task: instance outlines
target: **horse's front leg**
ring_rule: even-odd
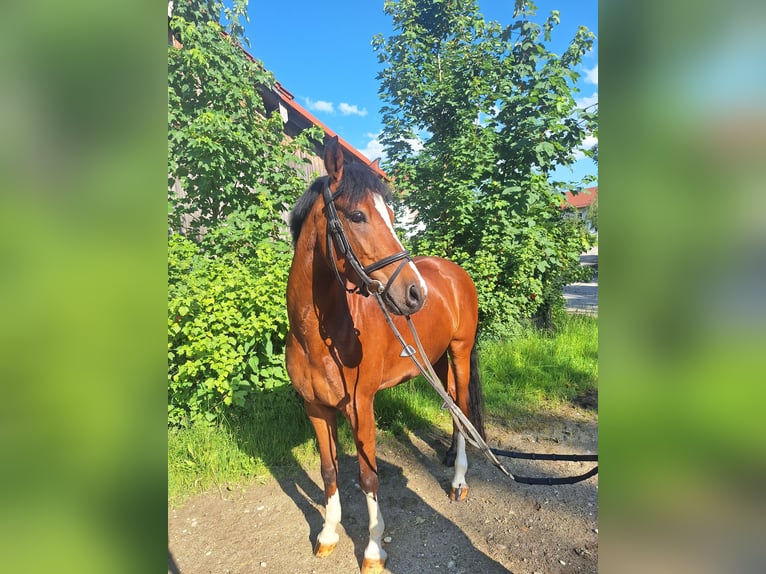
[[[310,420],[314,428],[317,438],[321,463],[321,474],[323,479],[325,496],[325,520],[314,547],[314,552],[317,557],[326,557],[334,550],[339,540],[337,527],[341,520],[341,510],[340,499],[337,487],[337,474],[338,470],[337,453],[337,419],[335,409],[319,405],[312,405],[306,404],[306,409]]]
[[[362,574],[376,574],[382,572],[385,567],[387,555],[382,546],[382,540],[385,527],[378,500],[378,477],[375,453],[375,429],[374,412],[371,398],[367,401],[360,401],[358,397],[354,412],[348,414],[354,434],[360,470],[359,478],[361,488],[366,498],[369,520],[369,541],[364,553],[364,558],[361,570]]]

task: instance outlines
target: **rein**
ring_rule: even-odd
[[[527,453],[502,450],[491,448],[445,390],[426,355],[410,315],[404,315],[418,350],[407,344],[394,323],[384,301],[390,287],[405,265],[413,260],[409,251],[405,250],[387,257],[367,266],[363,267],[351,248],[336,210],[334,200],[340,192],[331,193],[327,183],[322,190],[326,207],[327,229],[327,248],[331,266],[342,288],[349,293],[358,293],[364,296],[373,295],[392,331],[403,348],[400,356],[410,358],[424,377],[444,401],[444,406],[449,410],[456,426],[468,442],[483,452],[490,462],[511,479],[519,483],[541,485],[574,484],[597,474],[598,466],[583,474],[569,477],[527,477],[515,475],[508,471],[496,456],[535,460],[578,461],[597,461],[597,455],[568,455]],[[346,259],[360,279],[362,287],[347,288],[337,267],[333,249],[333,244]],[[368,274],[398,261],[402,261],[385,285],[379,281],[372,278]],[[415,357],[418,352],[423,360]],[[389,297],[388,302],[396,306]]]

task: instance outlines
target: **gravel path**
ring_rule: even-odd
[[[440,463],[447,446],[447,435],[435,429],[430,433],[393,438],[379,434],[378,464],[381,483],[379,497],[385,522],[385,547],[390,555],[384,574],[421,574],[427,572],[500,574],[510,572],[514,574],[590,574],[598,572],[598,526],[597,511],[598,475],[573,486],[534,486],[512,483],[475,450],[469,450],[469,498],[463,503],[450,502],[447,495],[452,472]],[[219,573],[341,574],[358,572],[367,538],[367,512],[363,496],[356,483],[358,468],[355,457],[345,456],[340,459],[339,489],[343,511],[340,543],[331,556],[319,560],[312,555],[312,543],[322,525],[323,497],[318,469],[196,496],[179,508],[169,509],[169,572],[186,574]],[[592,453],[597,451],[597,415],[594,409],[571,405],[536,421],[537,430],[512,432],[499,425],[487,425],[490,445],[511,450],[569,453]],[[508,466],[515,474],[558,476],[585,472],[591,463],[572,463],[509,461]]]

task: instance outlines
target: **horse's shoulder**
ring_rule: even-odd
[[[434,272],[440,273],[452,276],[457,275],[465,275],[466,273],[459,265],[447,259],[435,256],[419,256],[414,258],[414,261],[419,271],[427,273]]]

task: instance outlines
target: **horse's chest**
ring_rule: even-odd
[[[349,376],[349,370],[343,367],[338,355],[326,347],[313,350],[315,352],[300,353],[288,361],[288,370],[293,385],[302,397],[309,402],[316,402],[330,406],[339,407],[347,401],[350,393],[348,389],[348,381],[354,379],[353,375]]]

